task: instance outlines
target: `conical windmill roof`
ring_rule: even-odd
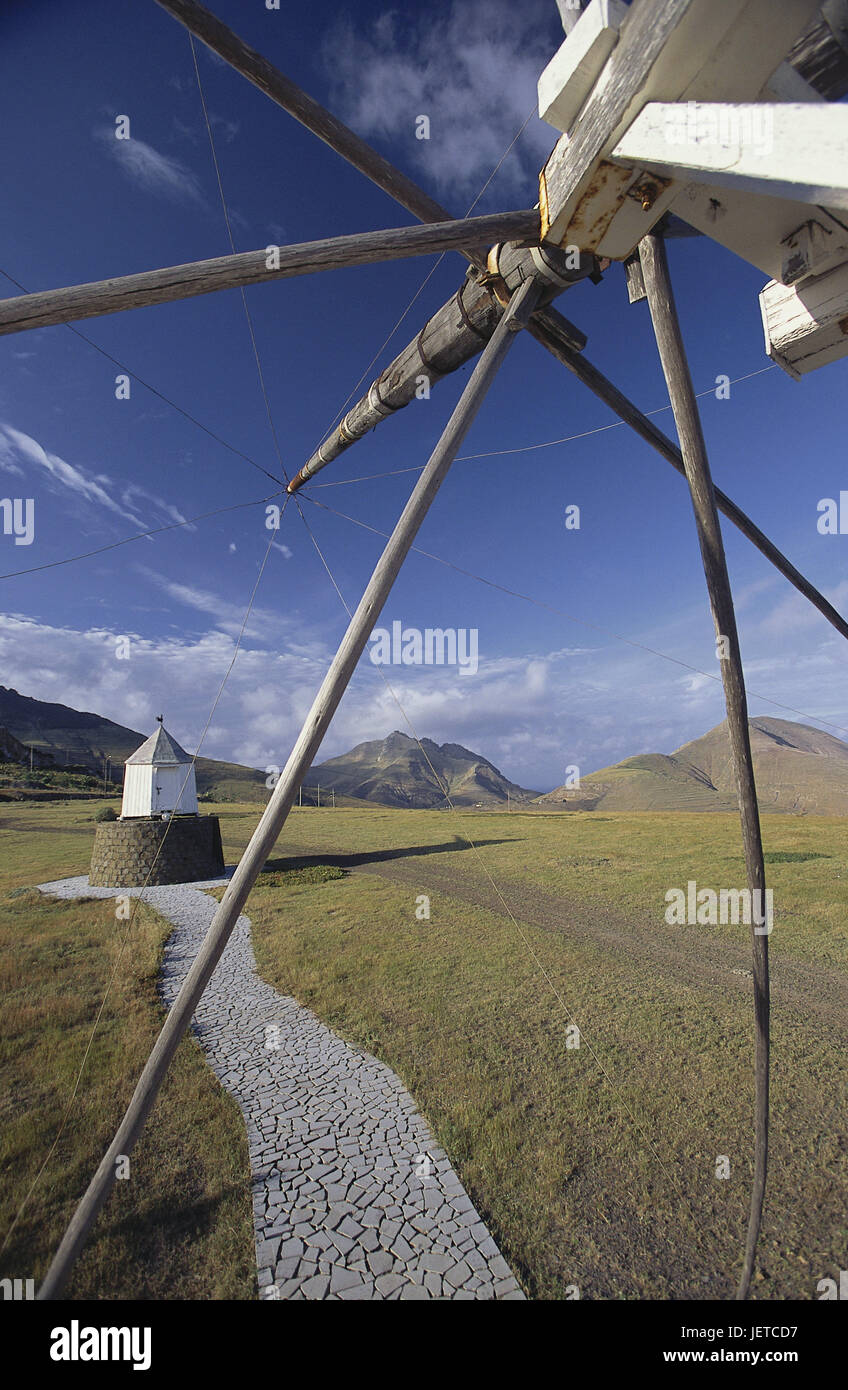
[[[191,757],[165,729],[161,724],[155,732],[126,760],[126,765],[137,764],[170,765],[191,764]]]

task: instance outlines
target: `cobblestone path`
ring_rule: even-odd
[[[523,1293],[452,1168],[396,1074],[374,1057],[343,1042],[307,1009],[275,991],[257,975],[248,918],[242,915],[200,1002],[193,1026],[211,1067],[243,1111],[248,1136],[259,1291],[263,1299],[524,1299]],[[176,928],[165,947],[161,987],[164,1002],[170,1006],[218,906],[202,884],[147,888],[145,899]],[[90,888],[86,876],[40,885],[42,891],[58,897],[111,897],[140,891]]]

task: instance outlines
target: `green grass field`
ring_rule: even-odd
[[[669,927],[663,918],[668,887],[743,885],[738,824],[733,816],[447,813],[296,809],[248,905],[260,973],[343,1035],[388,1062],[406,1082],[530,1296],[562,1298],[574,1284],[589,1299],[729,1297],[739,1270],[751,1172],[753,1028],[747,927]],[[848,877],[842,819],[764,817],[768,880],[775,892],[772,1155],[755,1297],[814,1299],[817,1281],[845,1266],[846,1149],[844,1103]],[[86,870],[96,805],[2,807],[5,993],[4,1093],[14,1097],[4,1224],[49,1148],[57,1117],[111,962],[117,933],[108,905],[53,903],[8,890]],[[77,1296],[250,1297],[252,1274],[245,1146],[238,1115],[189,1040],[138,1151],[137,1181],[118,1185],[70,1291]],[[38,1275],[132,1088],[159,1015],[154,974],[167,928],[146,913],[79,1095],[86,1099],[4,1257],[3,1274]],[[218,806],[229,863],[247,842],[258,808]],[[288,871],[337,864],[343,876]],[[730,1178],[715,1177],[721,1155],[729,1160]],[[422,894],[430,898],[430,920],[420,918]]]

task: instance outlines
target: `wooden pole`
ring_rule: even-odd
[[[607,379],[604,374],[580,353],[574,351],[557,331],[557,320],[561,317],[555,309],[545,309],[545,322],[539,313],[528,324],[528,332],[637,433],[663,456],[681,475],[686,476],[683,456],[679,448],[642,412]],[[717,506],[752,543],[805,598],[809,600],[842,636],[848,639],[848,622],[736,504],[721,489],[713,488]]]
[[[33,329],[203,295],[212,292],[340,268],[436,253],[471,245],[485,246],[500,239],[533,246],[539,239],[539,210],[520,211],[361,233],[284,246],[276,246],[74,286],[22,295],[0,301],[0,336]]]
[[[142,1130],[172,1058],[237,921],[238,916],[281,831],[299,787],[316,754],[406,556],[441,485],[518,330],[525,326],[540,291],[535,281],[529,280],[514,296],[485,349],[384,550],[319,691],[287,763],[221,901],[204,940],[172,1006],[140,1078],[125,1115],[69,1225],[37,1297],[42,1301],[59,1297],[90,1229],[114,1183],[116,1159],[131,1152]]]
[[[739,806],[748,883],[753,905],[759,902],[762,919],[767,918],[763,851],[751,748],[744,677],[732,595],[707,453],[670,281],[663,238],[649,233],[639,245],[645,288],[681,446],[683,460],[690,489],[717,640],[717,649],[725,652],[721,666]],[[736,1298],[746,1298],[751,1280],[761,1222],[767,1170],[769,1093],[769,981],[767,928],[752,911],[752,940],[756,1042],[755,1067],[755,1136],[754,1175],[743,1267]]]
[[[410,179],[241,39],[212,13],[194,0],[156,0],[162,7],[239,73],[391,197],[423,222],[442,222],[450,219],[450,214]],[[485,266],[485,256],[478,263]]]

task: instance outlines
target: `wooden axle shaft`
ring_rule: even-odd
[[[471,267],[459,291],[428,320],[419,334],[391,362],[313,454],[287,486],[291,494],[384,419],[408,405],[415,398],[479,353],[491,336],[510,297],[526,280],[538,277],[543,288],[538,298],[547,302],[569,286],[598,271],[595,256],[584,257],[549,248],[524,249],[518,242],[493,246],[487,258],[488,269],[484,275]],[[580,351],[585,344],[586,337],[564,319],[571,348]]]

